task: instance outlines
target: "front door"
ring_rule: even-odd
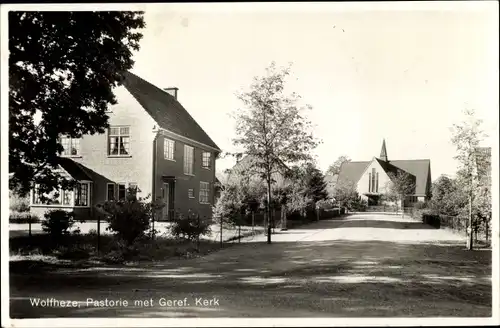
[[[169,184],[167,183],[163,183],[162,194],[162,200],[165,205],[162,210],[162,218],[165,220],[169,219],[168,218],[169,199]]]

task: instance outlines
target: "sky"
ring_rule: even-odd
[[[348,7],[340,2],[304,5],[276,4],[267,6],[263,4],[157,4],[144,7],[146,25],[140,51],[133,56],[136,62],[132,72],[160,87],[179,87],[178,99],[224,152],[233,150],[232,140],[235,136],[234,122],[230,114],[242,106],[235,94],[239,91],[248,89],[254,76],[264,74],[267,66],[274,60],[278,66],[292,64],[292,74],[287,83],[287,90],[299,93],[305,103],[314,107],[307,115],[315,126],[314,135],[323,142],[314,152],[319,166],[323,171],[341,155],[347,155],[353,160],[369,160],[374,156],[379,156],[382,142],[385,137],[389,160],[412,159],[430,159],[433,180],[442,174],[453,175],[457,168],[450,127],[463,119],[462,110],[473,109],[484,122],[483,128],[490,136],[482,144],[497,149],[498,127],[498,4],[491,2],[489,6],[479,3],[459,6],[425,3],[420,7],[418,1],[407,5],[359,3]],[[217,161],[218,171],[234,165],[233,157]]]

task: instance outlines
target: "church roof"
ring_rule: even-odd
[[[426,195],[430,184],[430,179],[428,179],[430,172],[430,159],[414,160],[397,160],[385,161],[375,158],[387,174],[388,172],[396,173],[400,170],[406,171],[408,173],[415,176],[416,187],[415,188],[415,195]],[[358,182],[366,168],[372,161],[360,161],[358,162],[347,162],[343,163],[340,169],[339,177],[338,181],[352,181],[356,183]]]
[[[350,162],[345,162],[341,164],[338,180],[336,180],[340,183],[346,181],[350,181],[357,182],[360,178],[368,165],[372,161],[358,161],[356,162],[352,161]]]

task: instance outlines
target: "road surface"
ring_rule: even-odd
[[[32,273],[27,270],[18,273],[11,263],[11,318],[89,317],[368,317],[491,316],[491,250],[465,251],[463,237],[446,230],[434,229],[419,222],[393,215],[363,214],[321,221],[273,235],[273,243],[269,245],[263,235],[245,239],[241,243],[200,258],[122,267],[107,267],[80,269],[61,269]],[[61,307],[61,301],[70,301],[69,307]]]

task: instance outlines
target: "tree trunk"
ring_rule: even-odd
[[[487,243],[489,240],[489,230],[488,232],[489,227],[488,223],[488,219],[486,219],[485,222],[485,239]]]
[[[467,249],[469,250],[473,250],[473,235],[472,216],[472,193],[470,190],[469,195],[469,215],[468,222],[469,220],[467,232],[468,236],[467,241]]]
[[[282,205],[281,208],[281,214],[280,212],[281,218],[281,229],[282,231],[286,231],[287,230],[286,215],[286,210],[285,205]]]
[[[285,230],[287,230],[287,211],[286,206],[283,214],[283,217]]]
[[[271,219],[272,221],[271,214],[271,183],[270,176],[268,176],[267,179],[267,204],[266,209],[268,218],[267,227],[268,234],[267,237],[267,243],[270,244],[271,244]]]
[[[223,245],[223,218],[221,215],[220,220],[220,246],[222,249]]]
[[[404,218],[404,195],[402,195],[401,204],[402,214],[402,218]]]

